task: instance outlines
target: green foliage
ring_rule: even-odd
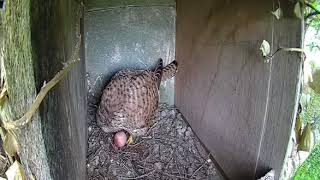
[[[311,14],[315,12],[315,8],[316,10],[320,10],[320,0],[307,0],[306,3],[307,3],[311,6],[306,6],[309,8],[305,8],[305,13],[304,11],[305,17],[307,17]],[[311,16],[307,19],[306,18],[306,23],[307,27],[310,26],[314,28],[318,33],[320,29],[320,14],[315,14],[317,15]]]
[[[303,105],[303,110],[301,115],[301,119],[304,124],[309,123],[313,123],[313,128],[315,128],[320,129],[320,110],[319,112],[320,104],[320,95],[318,91],[319,88],[320,90],[319,84],[320,74],[320,70],[316,70],[316,66],[315,62],[310,62],[313,73],[313,78],[314,82],[308,84],[313,90],[308,91],[307,94],[310,95],[310,100],[307,104]],[[304,15],[306,24],[306,28],[311,27],[316,31],[315,37],[305,46],[309,46],[310,52],[315,52],[320,50],[319,39],[320,41],[320,0],[305,0],[304,11]]]
[[[313,90],[314,90],[315,93],[320,94],[320,69],[318,69],[314,71],[312,77],[313,77],[313,81],[308,83],[309,87]]]
[[[319,43],[320,35],[320,0],[306,0],[304,4],[305,4],[304,14],[306,26],[306,28],[312,27],[316,32],[316,34],[313,40],[307,44],[311,52],[319,51],[320,49]],[[320,179],[320,143],[318,143],[312,151],[307,159],[297,170],[292,180],[311,180]],[[301,119],[304,125],[305,124],[309,123],[313,124],[313,129],[317,129],[320,130],[320,94],[315,93],[312,89],[308,94],[310,95],[310,102],[303,106],[303,110],[301,114]],[[312,69],[314,70],[316,64],[312,64]],[[311,88],[314,89],[316,88]]]
[[[318,43],[314,42],[312,42],[306,45],[312,53],[314,51],[319,51],[320,49],[320,45],[319,47]],[[317,39],[319,38],[318,36]]]
[[[320,104],[320,95],[311,90],[310,93],[311,96],[310,101],[307,106],[304,106],[301,115],[301,119],[304,124],[309,123],[315,123],[315,124],[319,129],[320,119],[320,110],[319,112]]]
[[[320,179],[320,144],[318,144],[306,160],[298,169],[295,174],[293,180],[315,180]]]

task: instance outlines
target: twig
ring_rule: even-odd
[[[172,153],[171,156],[172,156],[168,162],[165,167],[165,169],[169,169],[168,168],[170,164],[173,159],[173,154],[175,153]]]
[[[146,134],[146,135],[150,133],[150,132],[158,123],[159,122],[155,122],[149,129]]]
[[[314,11],[305,16],[305,20],[312,17],[313,16],[320,14],[320,11],[311,4],[307,2],[305,2],[305,5],[312,9]]]
[[[207,159],[205,159],[205,161],[202,165],[198,167],[190,177],[192,178],[201,168],[202,170],[202,168],[206,163],[207,165],[207,161],[209,157],[210,159],[210,154],[209,154]]]
[[[306,14],[305,20],[307,20],[307,19],[312,17],[316,15],[319,15],[320,13],[320,12],[315,11],[311,13],[310,12],[307,16]]]
[[[119,177],[122,179],[128,179],[126,180],[133,179],[131,180],[143,178],[148,176],[154,173],[156,170],[153,170],[145,174],[135,177]]]
[[[61,70],[55,75],[55,77],[42,87],[35,100],[28,111],[19,119],[14,121],[7,122],[3,122],[3,127],[8,130],[17,129],[21,128],[27,125],[32,119],[33,114],[36,112],[40,105],[43,100],[49,91],[59,82],[64,78],[71,69],[73,65],[80,61],[80,59],[76,58],[79,52],[80,48],[81,37],[79,40],[76,45],[75,50],[71,58],[71,62],[70,62]]]
[[[200,155],[197,157],[200,162],[202,160],[205,159],[202,155],[204,154],[199,152],[201,151],[198,149],[202,147],[202,146],[199,142],[199,140],[197,140],[198,144],[194,145],[196,144],[193,144],[195,149],[196,149],[198,154]]]
[[[171,158],[168,162],[165,167],[165,169],[168,169],[169,166],[174,157],[173,155],[176,153],[176,148],[174,149],[173,150],[171,154]]]
[[[136,143],[131,145],[132,144],[128,144],[128,147],[134,147],[143,143],[144,142],[146,141],[144,140],[142,140]]]
[[[148,150],[149,150],[149,152],[148,156],[144,159],[144,164],[143,162],[144,166],[146,166],[147,160],[151,157],[152,151],[150,151],[150,146]],[[160,149],[160,148],[159,147],[159,149]]]
[[[142,169],[145,169],[150,171],[154,169],[152,169],[138,164],[136,164],[136,166]]]
[[[124,166],[126,170],[130,172],[131,170],[126,164],[128,163],[124,162],[123,158],[120,158],[121,163],[120,166],[122,165],[123,168]],[[137,173],[136,172],[132,170],[136,175]]]
[[[269,55],[265,58],[269,60],[273,58],[275,54],[279,52],[280,51],[295,52],[299,52],[303,54],[305,58],[305,55],[306,57],[304,50],[301,48],[288,48],[280,47],[271,55]]]
[[[175,175],[164,172],[160,172],[163,174],[167,176],[181,179],[193,180],[193,178],[190,178],[182,176]]]
[[[135,152],[125,151],[123,151],[120,153],[124,155],[125,154],[132,154],[139,155],[139,153]]]
[[[178,172],[181,177],[181,175],[180,170],[178,164],[176,160],[178,159],[178,158],[177,154],[174,154],[175,158],[174,159],[174,165],[175,165]]]
[[[201,168],[202,170],[202,168],[207,162],[206,160],[202,165],[198,167],[190,177],[192,178]]]

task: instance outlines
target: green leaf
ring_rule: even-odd
[[[316,92],[318,94],[320,94],[320,69],[319,69],[315,71],[312,76],[312,82],[310,82],[308,83],[311,89],[313,89],[315,93]]]
[[[17,153],[19,152],[19,147],[16,136],[12,131],[8,131],[6,135],[5,136],[3,147],[5,151],[9,156],[13,156]]]
[[[295,126],[295,130],[296,140],[299,145],[302,129],[302,124],[300,115],[298,113]]]
[[[282,11],[280,7],[278,9],[272,12],[271,13],[279,20],[282,16]]]
[[[264,39],[260,47],[261,52],[263,56],[264,57],[268,56],[270,54],[271,50],[269,42],[265,40]]]
[[[301,19],[303,19],[303,15],[301,7],[299,2],[298,1],[295,5],[294,10],[294,12],[296,16],[297,17]]]
[[[311,98],[311,95],[306,93],[302,93],[300,98],[300,102],[304,108],[305,107],[308,106],[309,103]]]
[[[314,141],[313,143],[313,138],[312,127],[310,123],[307,123],[307,124],[303,130],[301,135],[299,139],[300,139],[300,141],[298,145],[298,150],[301,151],[305,151],[309,152],[312,148]]]
[[[8,179],[9,180],[26,180],[26,177],[25,172],[21,164],[17,161],[15,161],[8,169],[5,174],[6,174],[6,175]]]

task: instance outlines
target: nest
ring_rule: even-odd
[[[184,119],[181,113],[175,108],[164,105],[160,106],[156,114],[156,118],[153,125],[145,136],[134,139],[136,144],[128,145],[121,150],[115,150],[112,145],[112,138],[113,134],[104,133],[97,125],[94,116],[96,105],[89,105],[90,110],[89,111],[89,125],[88,130],[89,138],[88,143],[87,166],[88,178],[92,180],[111,179],[222,179],[215,167],[211,159],[209,154],[195,135]]]

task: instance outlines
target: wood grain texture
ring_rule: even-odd
[[[299,76],[301,71],[301,62],[299,53],[291,52],[279,52],[274,58],[272,62],[272,70],[269,97],[265,126],[265,134],[262,139],[261,146],[257,168],[256,177],[262,176],[267,171],[272,168],[278,170],[277,177],[278,179],[282,167],[285,153],[286,153],[291,131],[295,121],[294,121],[297,108],[297,99],[296,97],[298,93],[300,80]],[[300,47],[302,33],[301,30],[301,24],[296,18],[293,13],[294,4],[284,0],[280,2],[285,18],[283,21],[274,21],[274,51],[279,47]]]
[[[64,80],[59,83],[47,96],[39,109],[41,121],[41,126],[46,148],[47,159],[50,169],[52,179],[86,179],[86,161],[87,133],[86,110],[86,96],[85,63],[83,58],[77,63]],[[78,40],[77,36],[78,26],[80,22],[82,8],[77,0],[68,0],[48,1],[44,4],[42,0],[34,0],[32,4],[33,21],[32,22],[32,42],[34,53],[34,62],[36,85],[38,92],[44,81],[48,81],[63,67],[63,63],[69,60],[74,49],[75,44]],[[82,49],[84,48],[82,43]]]
[[[31,2],[28,0],[23,1],[15,0],[10,1],[6,1],[6,6],[5,11],[0,12],[2,34],[1,35],[0,60],[1,58],[1,76],[4,77],[7,84],[8,96],[9,98],[6,100],[1,108],[1,121],[11,121],[20,118],[29,108],[35,99],[36,93],[36,88],[33,65],[31,38],[31,27],[30,22],[31,18],[30,13]],[[41,118],[39,117],[39,113],[35,113],[33,117],[33,121],[26,127],[16,132],[18,136],[18,140],[20,147],[19,157],[28,177],[32,174],[38,179],[51,180],[50,169],[47,162],[45,144],[42,134]]]
[[[283,64],[275,67],[264,63],[259,50],[260,45],[263,39],[273,43],[274,47],[285,41],[287,46],[299,47],[301,34],[299,20],[290,18],[287,13],[284,19],[276,24],[270,12],[275,6],[272,1],[255,1],[251,0],[241,1],[213,1],[205,0],[198,2],[177,0],[177,35],[176,44],[177,60],[179,64],[179,71],[176,78],[176,104],[189,121],[191,125],[201,139],[211,152],[226,174],[231,179],[253,179],[256,175],[255,170],[257,166],[258,173],[267,171],[266,165],[259,162],[269,162],[279,175],[289,137],[289,133],[291,128],[295,102],[297,79],[299,72],[299,56],[289,56],[285,54],[274,59],[275,64],[279,63]],[[282,93],[282,98],[271,96],[276,92]],[[274,106],[280,113],[270,110],[269,106]],[[269,157],[275,152],[277,158],[262,158],[265,156]],[[281,32],[292,31],[284,36]],[[283,119],[280,124],[276,122],[279,118]],[[280,6],[289,6],[288,2]]]

